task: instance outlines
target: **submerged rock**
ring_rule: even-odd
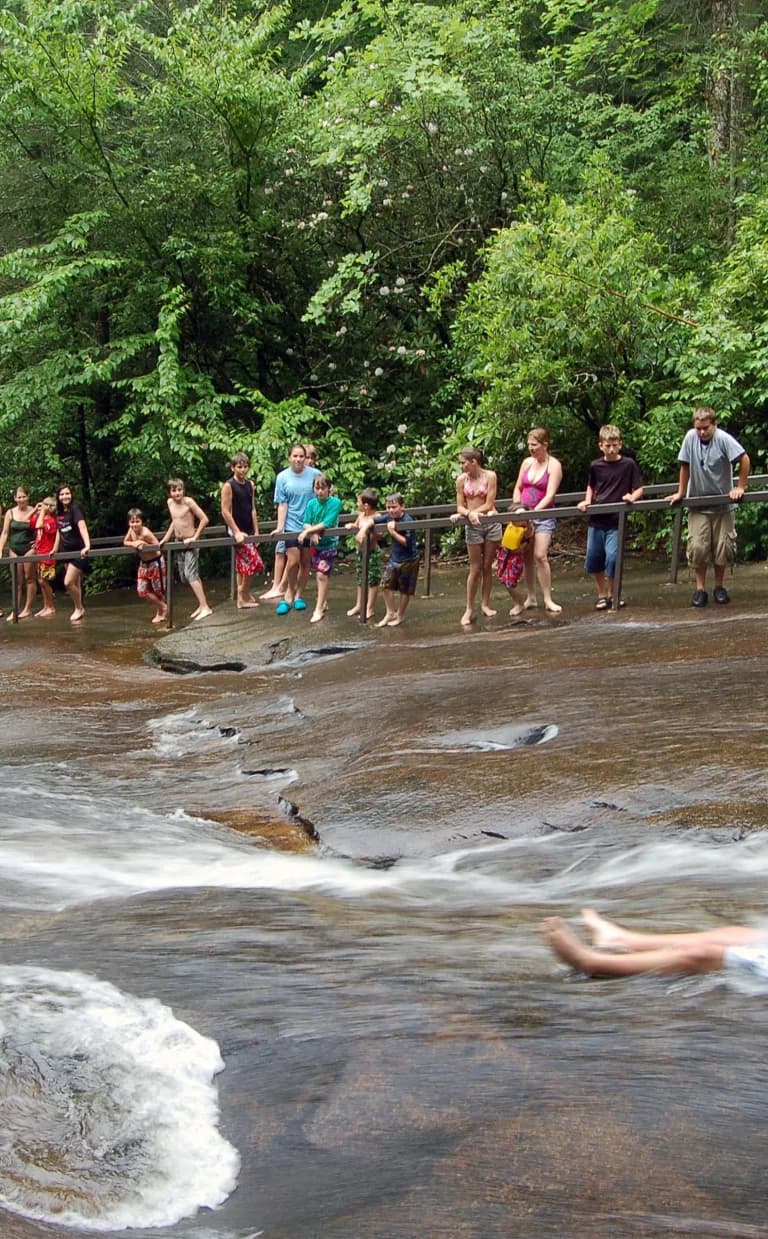
[[[219,661],[211,660],[204,662],[197,660],[170,657],[159,653],[156,646],[145,655],[146,661],[162,670],[175,674],[184,675],[205,672],[225,672],[229,671],[242,672],[247,669],[247,663],[236,661]]]
[[[430,747],[459,751],[478,751],[487,752],[511,750],[519,747],[539,745],[555,738],[560,730],[553,724],[530,725],[522,724],[508,724],[497,728],[480,730],[475,728],[450,732],[439,736],[425,737],[425,744]]]
[[[301,827],[311,839],[319,842],[319,836],[315,828],[313,823],[301,815],[297,805],[282,796],[278,798],[278,807],[291,822]]]
[[[239,611],[225,606],[199,623],[192,623],[171,632],[159,639],[146,656],[146,660],[160,669],[177,674],[255,670],[283,665],[304,665],[329,659],[342,657],[369,642],[338,640],[332,638],[320,645],[315,629],[306,624],[294,624],[288,632],[284,622],[275,618],[273,609],[266,605],[254,610]]]

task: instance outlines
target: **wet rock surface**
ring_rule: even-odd
[[[239,611],[230,604],[226,604],[203,621],[183,626],[160,639],[146,655],[147,661],[165,671],[177,674],[257,670],[285,663],[301,665],[341,657],[365,643],[354,626],[344,616],[344,639],[338,631],[342,622],[327,621],[322,627],[322,634],[294,614],[286,621],[276,615],[273,608],[265,605],[255,610]]]
[[[537,928],[543,915],[563,914],[578,928],[578,909],[587,903],[638,928],[667,930],[764,920],[768,858],[764,699],[768,574],[757,565],[735,573],[732,607],[690,608],[690,588],[628,571],[623,613],[594,614],[591,582],[555,574],[564,620],[512,623],[504,614],[460,632],[461,572],[445,578],[444,595],[416,601],[402,630],[368,630],[345,618],[341,587],[325,624],[218,604],[212,620],[162,639],[182,657],[247,663],[246,672],[181,677],[158,674],[137,657],[156,637],[141,606],[127,638],[124,599],[102,613],[110,660],[88,654],[99,609],[89,611],[90,631],[53,630],[9,635],[39,645],[19,678],[15,649],[3,687],[6,743],[16,747],[3,794],[22,773],[17,821],[3,854],[7,866],[28,837],[40,820],[64,803],[66,816],[7,888],[3,960],[83,969],[164,1001],[222,1046],[221,1110],[244,1164],[240,1186],[220,1213],[167,1233],[185,1239],[193,1229],[245,1237],[256,1227],[274,1239],[441,1236],[445,1239],[658,1239],[662,1236],[765,1235],[762,1150],[765,994],[727,976],[576,982],[548,954]],[[71,872],[76,901],[69,909],[13,915],[14,883],[57,855],[50,879]],[[123,883],[140,860],[143,890],[89,901],[83,893],[94,874]],[[40,1229],[4,1219],[3,1239],[36,1239]],[[315,661],[316,650],[365,641],[342,657]],[[276,658],[259,648],[284,641]]]

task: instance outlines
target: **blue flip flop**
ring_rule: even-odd
[[[295,610],[302,611],[307,609],[307,605],[305,601],[301,598],[297,598],[293,605]]]
[[[291,609],[292,604],[283,600],[278,605],[276,609],[276,615],[285,615],[289,613]]]

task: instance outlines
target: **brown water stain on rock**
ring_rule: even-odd
[[[723,802],[700,802],[653,815],[647,820],[654,825],[699,829],[726,829],[740,834],[768,830],[768,803],[744,803],[738,806]]]
[[[262,841],[277,851],[299,853],[310,851],[316,848],[318,840],[316,832],[310,822],[300,817],[287,818],[280,813],[269,814],[257,809],[239,809],[235,810],[212,812],[206,809],[204,816],[209,819],[217,821],[245,835]]]

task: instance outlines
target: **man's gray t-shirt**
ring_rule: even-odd
[[[678,456],[678,462],[689,464],[690,476],[686,497],[692,497],[719,494],[726,496],[733,487],[733,466],[745,453],[744,447],[731,434],[717,427],[712,437],[708,442],[701,441],[695,429],[688,430]],[[697,508],[697,511],[716,512],[732,504],[718,504],[706,509]]]

